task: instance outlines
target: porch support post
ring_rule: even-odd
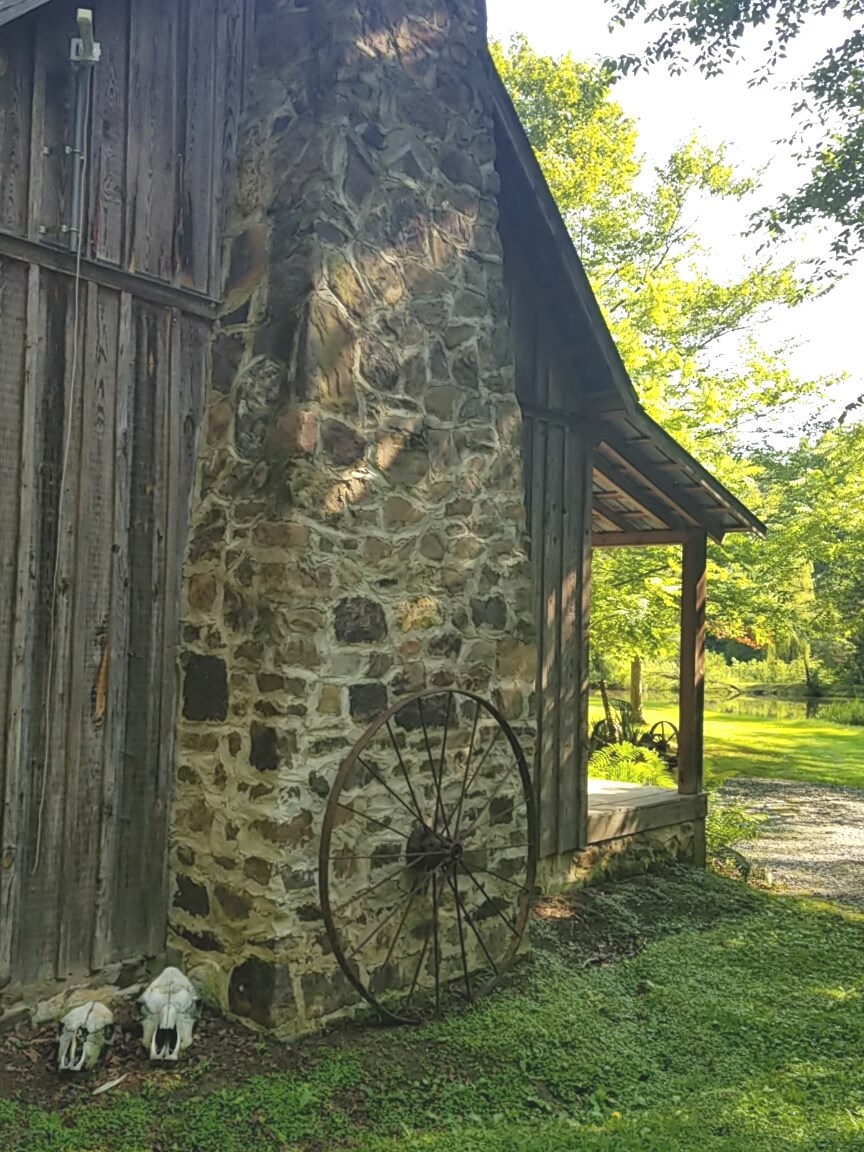
[[[683,550],[681,608],[680,689],[678,761],[679,793],[693,796],[702,791],[703,767],[704,674],[707,533],[703,530],[689,532]]]

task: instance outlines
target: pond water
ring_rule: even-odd
[[[765,696],[742,695],[732,698],[709,697],[706,701],[706,709],[725,714],[783,720],[816,719],[828,705],[845,702],[845,698],[818,698],[808,699]]]

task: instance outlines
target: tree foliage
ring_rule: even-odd
[[[832,250],[843,261],[849,261],[864,245],[864,0],[607,0],[614,7],[614,22],[622,25],[637,19],[660,30],[641,55],[624,55],[618,64],[625,72],[661,62],[677,73],[690,61],[708,76],[719,74],[740,52],[746,34],[757,27],[769,33],[763,63],[751,83],[765,82],[786,55],[790,44],[813,26],[813,20],[839,9],[848,23],[849,33],[795,83],[798,131],[787,140],[799,162],[810,169],[809,176],[798,190],[783,194],[777,203],[762,214],[762,220],[776,236],[813,221],[826,221],[838,227]]]
[[[861,627],[864,665],[864,619],[852,625],[855,581],[842,560],[853,536],[864,549],[864,508],[856,489],[864,487],[864,436],[860,426],[835,420],[804,435],[802,401],[816,402],[830,381],[801,381],[790,372],[782,351],[759,341],[759,323],[778,308],[792,308],[809,294],[794,265],[754,257],[733,280],[716,279],[692,216],[694,200],[707,195],[736,203],[750,190],[750,183],[735,173],[722,150],[688,139],[661,165],[650,171],[639,153],[635,124],[612,99],[612,76],[608,68],[537,55],[522,36],[492,46],[493,55],[576,244],[634,384],[646,409],[771,525],[768,542],[733,536],[709,553],[709,627],[716,636],[799,654],[833,636],[837,659],[854,651],[854,627]],[[595,551],[592,633],[595,670],[601,674],[609,660],[675,655],[678,642],[680,556],[676,548]]]

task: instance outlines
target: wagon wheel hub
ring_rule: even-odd
[[[464,857],[465,845],[461,839],[451,839],[436,832],[433,828],[418,824],[406,842],[405,859],[407,866],[419,873],[443,872],[453,867]]]

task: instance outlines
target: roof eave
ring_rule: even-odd
[[[522,171],[535,196],[537,205],[557,263],[591,334],[603,362],[608,389],[605,398],[605,411],[621,411],[633,415],[639,406],[638,397],[603,317],[600,307],[575,248],[569,232],[547,183],[517,112],[490,55],[488,61],[493,104],[496,115]]]
[[[5,25],[25,15],[29,12],[46,4],[50,0],[0,0],[0,27]]]

